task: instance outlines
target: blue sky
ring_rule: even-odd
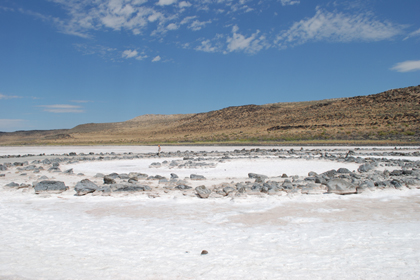
[[[0,0],[0,131],[71,128],[79,124],[123,121],[145,114],[178,114],[206,112],[232,106],[314,100],[372,94],[395,88],[420,85],[420,0],[352,0],[346,1],[300,0],[98,0]]]

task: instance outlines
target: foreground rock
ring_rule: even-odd
[[[202,185],[195,188],[195,189],[197,193],[200,198],[208,198],[211,193],[211,190],[206,188],[204,185]]]
[[[74,188],[77,193],[76,195],[79,196],[85,195],[89,193],[91,193],[95,191],[99,188],[96,184],[92,182],[88,179],[84,179],[76,184],[75,188]]]
[[[333,193],[341,195],[352,194],[353,194],[357,193],[356,186],[342,179],[333,179],[326,183],[328,189],[328,193]]]
[[[45,180],[40,182],[39,182],[34,185],[34,189],[36,194],[43,193],[41,192],[60,193],[65,191],[69,188],[66,186],[65,186],[64,182],[60,181]]]

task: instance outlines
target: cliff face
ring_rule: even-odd
[[[0,133],[0,144],[112,144],[165,142],[228,141],[277,141],[300,140],[342,140],[346,141],[361,140],[401,140],[415,143],[420,140],[420,86],[395,89],[372,95],[328,100],[290,103],[279,103],[263,105],[250,105],[231,107],[204,113],[181,115],[148,115],[140,116],[125,122],[92,124],[84,124],[68,130],[36,131],[24,131],[9,133]]]

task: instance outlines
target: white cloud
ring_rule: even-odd
[[[138,52],[135,50],[125,50],[124,52],[123,50],[122,57],[125,58],[130,58],[134,57],[138,55]]]
[[[167,5],[171,5],[175,3],[176,2],[178,1],[176,0],[159,0],[159,2],[155,5],[163,6]]]
[[[82,108],[81,106],[62,104],[58,104],[54,105],[41,105],[37,107],[43,107],[45,112],[58,113],[81,113],[85,111],[80,108]]]
[[[239,29],[235,24],[232,29],[232,33],[233,33],[232,37],[228,37],[226,41],[228,42],[227,48],[227,52],[240,51],[244,51],[248,53],[255,53],[266,47],[270,46],[264,41],[266,40],[265,36],[256,37],[261,32],[258,30],[249,37],[248,38],[241,34],[237,33]]]
[[[170,23],[166,28],[169,30],[175,30],[179,28],[179,26],[178,25],[174,23]]]
[[[200,43],[202,44],[195,48],[195,50],[207,52],[216,52],[218,51],[217,47],[212,46],[210,40],[205,40]]]
[[[157,62],[161,60],[161,58],[159,55],[155,57],[152,59],[152,62]]]
[[[412,37],[420,36],[420,29],[419,29],[415,31],[410,33],[406,38],[403,39],[405,40]]]
[[[281,0],[281,2],[282,6],[291,5],[300,4],[300,0]]]
[[[406,72],[419,71],[420,69],[420,60],[416,60],[418,61],[407,61],[399,63],[397,63],[393,68],[392,66],[391,70],[394,70],[398,72]]]
[[[342,42],[347,42],[359,40],[366,41],[376,41],[389,39],[403,32],[404,26],[393,24],[389,22],[382,22],[374,19],[370,16],[366,14],[362,14],[352,15],[340,13],[332,13],[318,8],[314,17],[302,20],[293,24],[291,28],[279,36],[277,42],[284,42],[294,44],[302,44],[311,41],[319,41],[324,40]]]
[[[5,95],[0,93],[0,100],[3,99],[11,99],[22,98],[21,96],[17,96]]]
[[[148,17],[148,21],[153,22],[154,22],[159,19],[164,17],[162,13],[158,12],[155,12],[149,16]]]
[[[136,60],[142,60],[148,57],[147,55],[140,55],[136,57]]]
[[[200,21],[196,20],[194,21],[190,24],[188,28],[194,31],[197,31],[201,29],[206,25],[212,22],[210,21],[212,20],[204,21]]]
[[[187,16],[189,17],[185,17],[180,23],[181,25],[189,23],[190,21],[198,17],[196,16]]]
[[[192,5],[192,4],[186,1],[182,1],[179,3],[179,7],[181,8],[185,8],[193,6]]]

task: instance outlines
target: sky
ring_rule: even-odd
[[[0,131],[35,130],[70,128],[85,123],[100,123],[125,121],[144,114],[181,114],[206,112],[232,106],[316,100],[374,94],[395,88],[420,85],[420,0],[414,0],[265,0],[54,0],[0,0]]]

